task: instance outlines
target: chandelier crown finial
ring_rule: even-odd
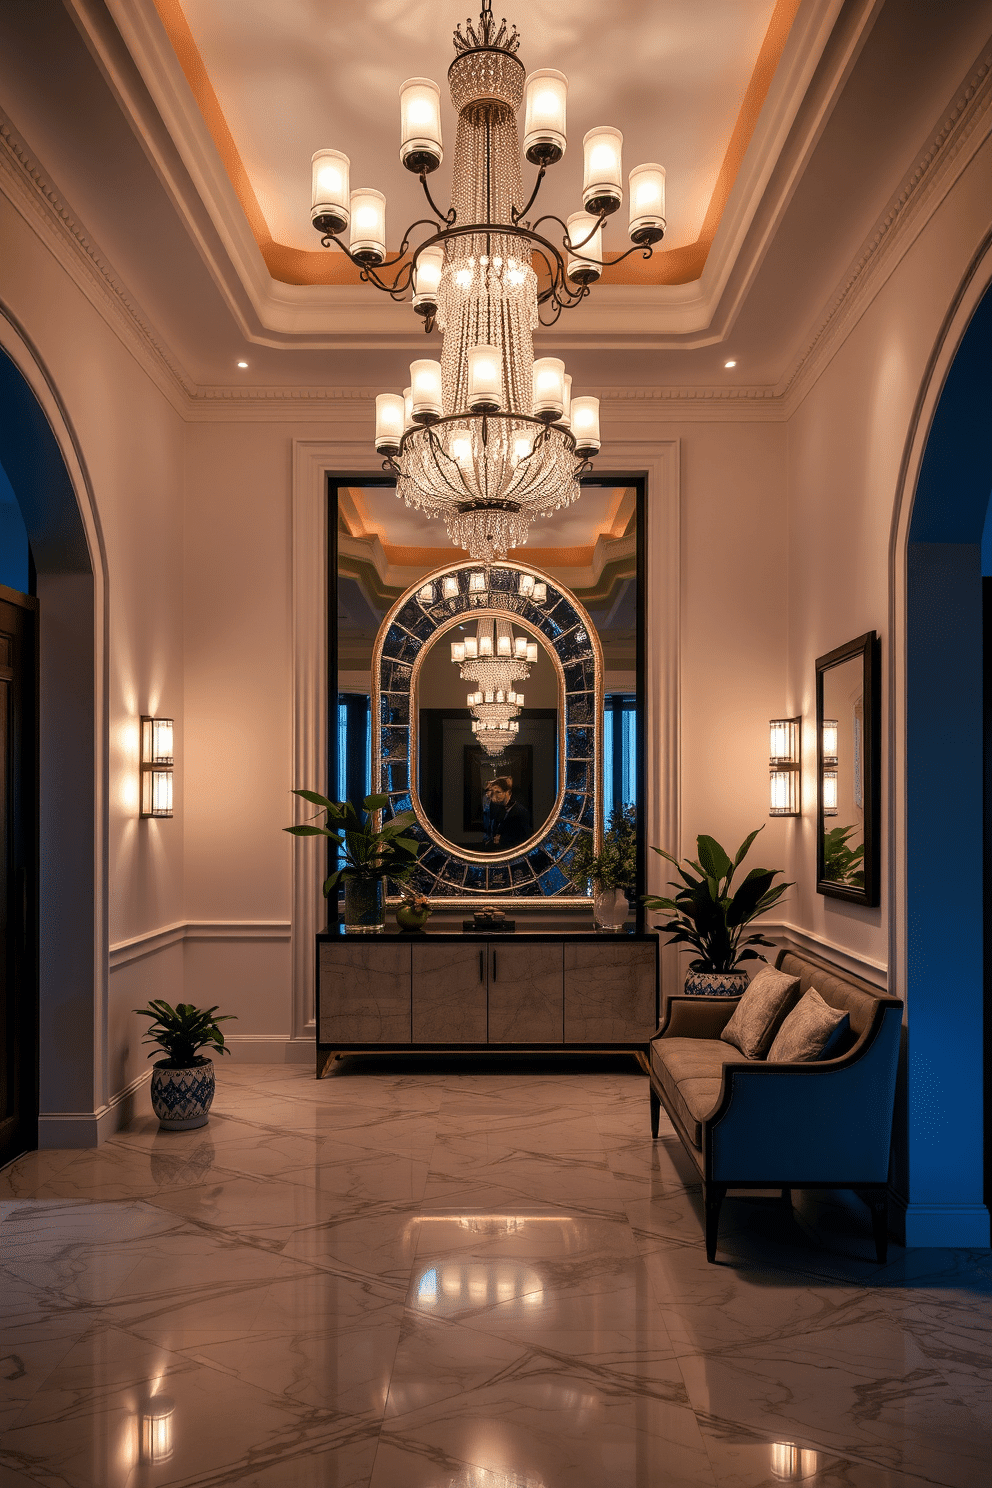
[[[470,17],[466,20],[464,36],[459,25],[452,34],[456,53],[460,54],[470,50],[485,49],[498,50],[513,55],[519,50],[520,38],[516,26],[508,28],[506,19],[502,17],[498,30],[492,12],[491,0],[484,0],[478,23],[473,23]]]

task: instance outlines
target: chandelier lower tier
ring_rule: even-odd
[[[482,563],[505,557],[508,550],[526,544],[530,522],[572,503],[580,496],[579,474],[590,465],[585,456],[577,453],[575,439],[569,430],[517,414],[486,413],[471,417],[455,414],[406,432],[396,455],[385,462],[396,473],[398,493],[409,505],[444,521],[450,541]]]
[[[400,88],[401,163],[419,176],[432,215],[408,228],[397,257],[386,258],[385,196],[370,188],[350,189],[350,159],[337,150],[319,150],[313,157],[312,221],[325,247],[337,246],[360,270],[361,278],[401,301],[409,297],[427,332],[442,331],[442,358],[414,360],[408,389],[376,398],[375,444],[406,503],[445,523],[451,542],[487,564],[525,544],[531,522],[574,502],[580,494],[579,479],[600,447],[598,398],[571,396],[571,380],[557,357],[534,358],[533,332],[586,298],[602,273],[638,250],[648,259],[665,232],[665,171],[655,164],[638,166],[629,174],[631,248],[609,261],[603,255],[603,228],[622,203],[621,132],[608,126],[593,128],[583,138],[584,174],[581,210],[564,221],[552,214],[528,218],[548,169],[566,153],[565,114],[567,80],[552,68],[525,76],[516,29],[494,23],[490,0],[485,0],[478,25],[454,32],[456,55],[447,75],[457,120],[451,204],[444,214],[433,200],[426,178],[442,163],[440,88],[427,78],[408,79]],[[533,189],[525,200],[516,114],[526,98],[524,156],[539,169]],[[428,229],[422,241],[411,249],[414,229]],[[543,229],[547,223],[562,229],[558,242]]]

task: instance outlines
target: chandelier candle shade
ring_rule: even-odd
[[[456,29],[448,83],[457,118],[450,207],[442,212],[432,197],[427,179],[443,161],[439,88],[431,79],[409,78],[400,88],[400,161],[418,175],[432,215],[409,228],[395,257],[387,260],[385,196],[373,188],[350,189],[350,159],[339,150],[318,150],[312,160],[312,222],[326,248],[334,244],[359,268],[361,278],[398,300],[410,299],[427,332],[442,332],[441,361],[415,361],[397,447],[397,392],[376,400],[376,444],[404,502],[445,523],[451,542],[485,565],[526,543],[531,522],[576,501],[590,455],[599,450],[598,400],[576,397],[569,412],[564,365],[558,358],[533,359],[533,332],[580,303],[603,273],[635,251],[647,259],[664,232],[664,170],[652,164],[631,171],[630,248],[607,261],[603,256],[603,226],[622,203],[622,134],[608,125],[589,130],[583,139],[583,210],[564,223],[552,214],[529,218],[546,171],[565,156],[567,79],[555,69],[540,69],[525,78],[516,28],[494,20],[490,0],[484,0],[479,20]],[[523,155],[539,171],[530,194],[523,188],[517,114],[525,104]],[[587,427],[577,435],[576,410],[582,406]],[[555,223],[557,243],[540,230]],[[423,240],[411,247],[413,230],[423,230]]]

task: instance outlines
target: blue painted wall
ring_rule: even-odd
[[[908,1027],[905,1108],[907,1243],[917,1245],[988,1245],[989,1221],[984,1201],[983,1031],[985,1014],[983,913],[987,887],[983,884],[983,691],[982,574],[992,553],[992,536],[985,531],[992,480],[992,293],[987,293],[974,316],[947,378],[928,440],[914,504],[907,573],[907,757]]]
[[[4,468],[0,464],[0,583],[22,593],[28,593],[28,540],[22,517]]]

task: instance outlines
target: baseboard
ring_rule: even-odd
[[[68,1113],[40,1113],[38,1127],[38,1149],[77,1149],[97,1147],[132,1119],[140,1090],[150,1082],[151,1070],[147,1069],[104,1105],[94,1112]]]
[[[315,1061],[316,1047],[314,1038],[291,1038],[280,1035],[246,1035],[226,1034],[225,1045],[230,1048],[232,1059],[238,1063],[271,1064],[311,1064]]]
[[[908,1202],[899,1194],[891,1193],[893,1229],[907,1248],[988,1248],[990,1244],[990,1214],[986,1205],[931,1205]]]

